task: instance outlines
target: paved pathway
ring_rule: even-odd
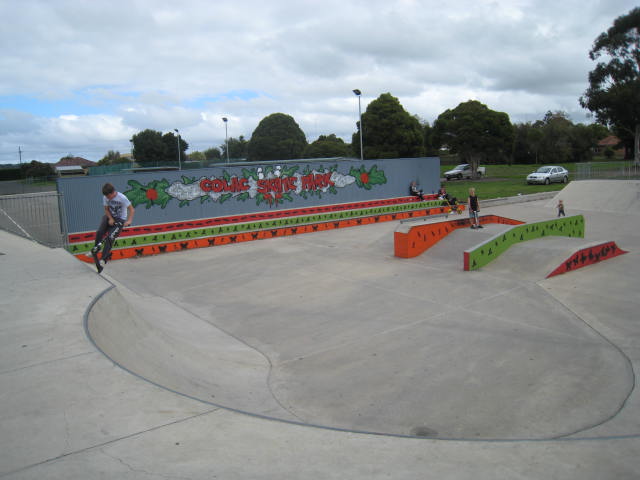
[[[630,253],[576,272],[544,280],[545,249],[542,244],[514,246],[508,256],[476,272],[463,272],[460,247],[492,232],[466,230],[414,260],[393,258],[392,223],[112,263],[103,277],[59,249],[49,249],[1,231],[0,240],[0,478],[203,478],[369,478],[507,479],[520,478],[631,479],[640,477],[640,401],[635,386],[640,354],[637,284],[640,274],[640,224],[632,212],[576,211],[570,196],[566,214],[584,213],[587,227],[586,241],[613,240]],[[549,201],[491,207],[485,212],[532,221],[550,218],[555,213]],[[84,334],[85,319],[97,345],[113,358],[111,362]]]

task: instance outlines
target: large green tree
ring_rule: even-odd
[[[304,133],[292,117],[282,113],[275,113],[263,118],[254,131],[247,146],[248,161],[281,160],[301,158],[307,145],[307,141]]]
[[[133,135],[131,141],[133,145],[133,156],[137,163],[141,165],[149,164],[163,160],[167,155],[161,132],[149,129],[144,129],[146,130]]]
[[[334,134],[327,135],[329,136],[320,135],[318,139],[308,145],[304,153],[304,158],[326,158],[345,157],[351,155],[351,150],[350,146]]]
[[[460,104],[454,109],[449,109],[442,113],[434,123],[434,135],[439,145],[447,145],[452,153],[457,153],[463,161],[472,165],[475,177],[478,165],[482,162],[499,163],[508,161],[512,148],[514,133],[509,117],[506,113],[494,111],[478,101],[471,100]]]
[[[134,135],[131,140],[133,144],[133,154],[136,162],[142,165],[150,165],[178,163],[178,137],[171,132],[163,135],[161,132],[149,129],[147,129]],[[186,159],[185,152],[188,148],[188,144],[181,136],[179,142],[180,152],[180,159]]]
[[[609,29],[597,37],[588,56],[594,61],[602,57],[606,60],[598,63],[595,69],[589,73],[589,87],[580,99],[581,105],[594,113],[600,122],[612,128],[625,144],[629,152],[633,148],[635,164],[640,164],[640,7],[636,7],[627,14],[617,18]]]
[[[362,131],[364,158],[368,159],[387,158],[419,157],[424,155],[424,132],[418,119],[407,112],[400,103],[398,99],[389,93],[384,93],[368,105],[366,111],[362,115],[362,125],[358,124],[358,131],[352,135],[352,145],[355,155],[360,156],[360,135]]]

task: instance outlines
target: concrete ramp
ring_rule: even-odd
[[[582,238],[558,237],[546,237],[515,244],[494,260],[482,268],[487,272],[498,274],[518,281],[523,280],[536,282],[544,279],[560,265],[578,251],[589,244]]]
[[[161,297],[138,295],[121,285],[105,292],[92,307],[87,317],[87,330],[92,341],[109,358],[123,368],[153,383],[183,395],[217,405],[285,419],[291,418],[274,399],[268,388],[270,365],[268,359],[242,342]]]
[[[568,216],[571,211],[579,210],[625,214],[640,215],[640,181],[636,180],[582,180],[570,182],[567,186],[557,193],[553,199],[547,202],[546,206],[552,208],[556,206],[559,199],[563,200]]]
[[[109,271],[125,287],[109,293],[92,308],[89,329],[101,348],[119,363],[153,382],[211,403],[256,414],[332,428],[388,434],[467,439],[555,438],[593,427],[615,414],[628,396],[634,382],[624,356],[535,283],[480,271],[462,272],[459,248],[454,269],[435,261],[431,251],[410,263],[393,256],[392,236],[394,225],[390,223],[235,245],[228,248],[195,250],[170,256],[142,258],[131,262],[114,262]],[[459,229],[441,247],[479,239],[504,225],[491,225],[482,230]]]

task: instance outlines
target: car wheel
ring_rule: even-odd
[[[566,176],[564,176],[562,182],[563,183],[565,184],[568,183],[568,177]]]
[[[546,178],[544,182],[545,185],[549,185],[550,183],[550,182],[549,178]]]
[[[457,178],[459,179],[457,180],[462,180],[462,174],[458,174]]]
[[[481,178],[482,176],[482,172],[477,172],[478,178]]]

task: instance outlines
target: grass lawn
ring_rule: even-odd
[[[443,182],[443,186],[452,197],[456,197],[460,201],[466,201],[469,188],[474,187],[478,196],[481,200],[496,198],[515,196],[519,194],[525,195],[535,193],[561,190],[566,184],[556,183],[548,185],[527,185],[523,180],[503,179],[494,179],[488,178],[475,181],[469,180]]]
[[[548,185],[528,185],[524,179],[542,165],[486,165],[486,177],[476,180],[454,180],[450,181],[442,180],[442,184],[450,195],[461,201],[467,201],[469,187],[474,187],[479,199],[488,199],[544,192],[561,190],[565,185],[560,183],[556,183]],[[575,166],[568,163],[565,167],[570,173],[570,179],[575,170]],[[441,173],[451,169],[452,165],[441,165]]]

